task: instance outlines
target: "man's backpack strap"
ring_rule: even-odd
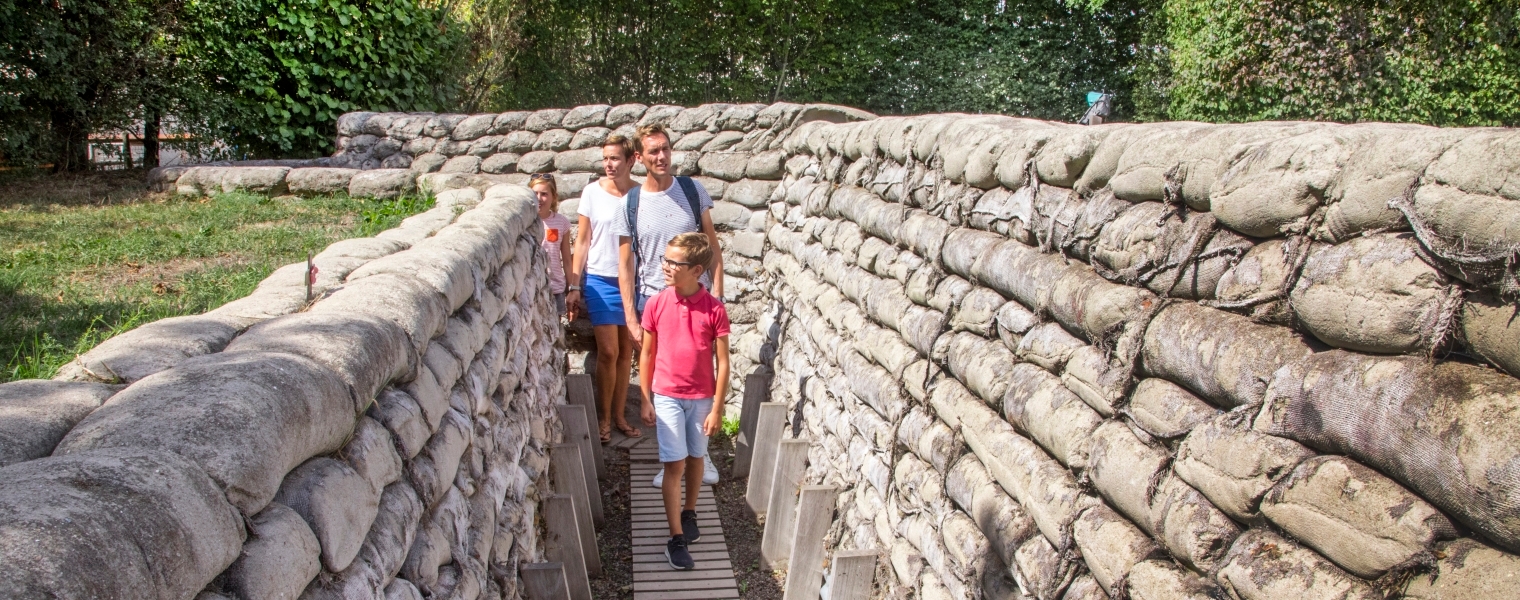
[[[701,232],[703,223],[701,214],[700,201],[696,188],[696,184],[690,177],[678,176],[676,180],[688,202],[690,210],[697,227],[697,231]]]
[[[627,228],[631,242],[631,248],[635,263],[635,290],[637,290],[637,275],[640,269],[637,233],[637,220],[641,189],[641,185],[635,185],[628,192],[626,198],[625,215]]]

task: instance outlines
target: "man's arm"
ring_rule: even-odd
[[[723,297],[723,263],[721,247],[709,209],[703,211],[702,218],[702,231],[708,238],[710,246],[713,250],[713,263],[710,267],[713,285],[712,294],[721,301]]]
[[[619,236],[619,287],[625,314],[625,318],[633,344],[637,347],[641,345],[643,331],[638,321],[636,306],[637,275],[634,265],[634,258],[631,237],[627,236]]]
[[[642,420],[646,426],[655,426],[655,414],[652,402],[652,386],[655,358],[657,354],[657,335],[652,331],[648,331],[642,349],[639,364],[639,372],[640,390],[644,401],[641,403],[640,414]]]
[[[711,436],[721,429],[725,402],[729,387],[730,358],[729,353],[729,337],[725,335],[716,338],[715,348],[716,370],[716,390],[711,412],[704,422],[703,430],[705,435]]]

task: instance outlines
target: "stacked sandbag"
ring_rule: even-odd
[[[772,400],[793,404],[792,427],[815,441],[809,480],[840,485],[843,534],[829,544],[883,552],[886,596],[1002,597],[1010,580],[1025,597],[1373,597],[1429,567],[1435,574],[1407,590],[1470,597],[1514,592],[1520,576],[1508,548],[1506,457],[1520,446],[1495,429],[1508,413],[1508,376],[1426,357],[1450,348],[1473,348],[1503,366],[1511,330],[1497,286],[1477,296],[1404,222],[1368,208],[1387,189],[1408,190],[1427,161],[1460,136],[1428,128],[1283,124],[1218,128],[1201,124],[1135,125],[1086,129],[1003,118],[934,115],[803,127],[782,145],[791,155],[772,202],[761,287],[794,321],[777,329]],[[960,513],[969,518],[989,551],[978,581],[950,557],[951,539],[926,533]],[[1457,547],[1506,570],[1486,579],[1445,557]],[[1284,190],[1269,202],[1248,199],[1253,186]],[[1337,354],[1362,361],[1310,367]],[[1379,150],[1380,143],[1404,148],[1404,156]],[[1458,537],[1476,531],[1484,545]]]
[[[546,488],[547,445],[561,440],[554,404],[564,397],[558,327],[540,254],[535,203],[526,187],[499,186],[416,216],[377,237],[337,242],[315,257],[324,277],[293,310],[248,314],[243,307],[160,321],[115,337],[79,359],[58,381],[21,381],[0,386],[0,451],[10,495],[0,501],[0,537],[15,540],[2,586],[16,596],[191,597],[202,591],[236,597],[384,597],[407,591],[435,596],[519,597],[517,564],[544,560],[535,519],[536,490]],[[305,274],[278,270],[267,285]]]

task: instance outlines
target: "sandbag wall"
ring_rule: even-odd
[[[666,105],[592,105],[573,108],[472,115],[385,113],[348,113],[338,123],[338,153],[326,159],[328,165],[351,168],[371,179],[388,168],[415,177],[418,189],[437,191],[473,186],[481,189],[497,182],[526,183],[530,173],[554,173],[563,199],[560,209],[575,224],[579,193],[602,174],[602,144],[612,133],[632,137],[638,125],[662,124],[672,133],[674,171],[679,175],[695,177],[715,200],[711,213],[724,250],[724,295],[733,324],[731,381],[733,393],[727,412],[738,417],[746,378],[770,357],[762,352],[766,337],[756,328],[762,314],[771,308],[753,279],[760,275],[769,200],[783,174],[786,153],[780,142],[804,123],[854,121],[874,117],[870,113],[833,105],[771,104],[711,104],[688,108]],[[638,179],[645,173],[641,164],[633,170]],[[296,168],[297,179],[308,177]]]
[[[1515,315],[1516,173],[1520,173],[1520,134],[1510,131],[1313,123],[1108,125],[1083,127],[993,116],[936,115],[801,126],[784,140],[787,173],[773,194],[762,284],[779,306],[772,400],[791,404],[788,434],[812,440],[807,482],[842,486],[830,548],[882,550],[878,592],[887,598],[1487,598],[1520,596],[1520,429],[1520,382],[1501,371],[1518,372]]]
[[[108,340],[64,369],[56,379],[0,384],[0,598],[517,598],[518,564],[544,560],[536,505],[547,480],[546,446],[563,438],[553,405],[563,402],[563,351],[558,348],[559,322],[549,298],[535,201],[523,186],[499,185],[482,194],[472,188],[440,194],[438,206],[374,237],[341,241],[317,255],[309,300],[305,262],[277,270],[251,295],[205,314],[158,321]]]

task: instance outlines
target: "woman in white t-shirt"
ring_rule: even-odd
[[[579,217],[567,298],[573,311],[586,310],[591,321],[597,346],[597,361],[595,374],[601,441],[608,442],[613,426],[628,437],[639,437],[641,432],[626,421],[625,412],[633,352],[632,341],[626,324],[618,282],[619,242],[614,223],[622,217],[627,192],[637,184],[629,175],[634,164],[632,140],[616,133],[608,138],[602,148],[605,176],[582,191],[578,209]]]

